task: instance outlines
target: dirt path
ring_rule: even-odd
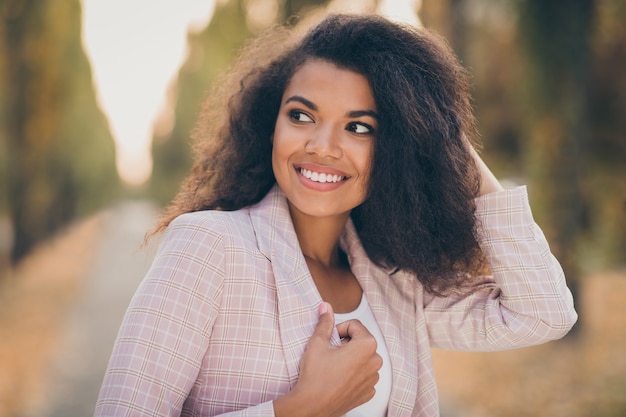
[[[153,242],[146,248],[140,248],[144,234],[153,224],[156,212],[153,205],[143,202],[126,202],[113,207],[105,213],[101,236],[94,257],[93,265],[87,275],[66,322],[62,329],[62,338],[53,356],[42,404],[25,412],[21,417],[83,417],[92,415],[100,386],[120,322],[131,297],[150,264],[157,242]]]

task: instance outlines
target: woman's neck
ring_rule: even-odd
[[[327,267],[338,266],[343,263],[339,255],[339,239],[349,216],[349,212],[344,214],[326,217],[317,217],[306,215],[290,205],[290,211],[295,231],[299,241],[300,246],[304,255],[308,260],[317,262]]]

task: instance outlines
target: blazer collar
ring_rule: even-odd
[[[299,373],[299,363],[309,339],[318,321],[318,308],[322,300],[311,276],[299,245],[285,196],[278,186],[274,186],[260,202],[250,208],[250,216],[256,234],[259,250],[271,263],[277,290],[278,320],[291,386],[297,381]]]

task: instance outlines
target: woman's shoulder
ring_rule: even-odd
[[[175,236],[186,236],[193,237],[194,240],[213,239],[219,238],[228,241],[239,241],[242,239],[249,242],[251,236],[254,236],[254,229],[247,207],[239,210],[231,211],[205,210],[182,214],[173,220],[168,227],[166,233],[166,237]]]
[[[204,232],[218,232],[222,234],[227,234],[245,232],[249,229],[253,229],[249,214],[247,207],[242,209],[233,211],[205,210],[197,211],[183,214],[175,218],[167,229],[191,229],[201,233]]]

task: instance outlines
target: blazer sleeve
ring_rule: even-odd
[[[180,416],[183,405],[195,382],[210,340],[211,330],[219,311],[224,275],[224,249],[223,236],[208,224],[204,224],[194,215],[182,215],[169,226],[151,267],[132,299],[121,325],[104,378],[94,416]],[[273,405],[269,402],[249,409],[226,414],[230,416],[274,416]]]
[[[577,320],[571,293],[567,286],[561,266],[551,253],[545,237],[533,219],[525,186],[485,195],[476,199],[477,209],[476,215],[479,226],[479,243],[490,265],[492,276],[484,277],[469,294],[438,297],[428,294],[424,294],[424,308],[430,340],[433,347],[445,349],[486,351],[516,348],[538,344],[560,338],[568,332]]]

